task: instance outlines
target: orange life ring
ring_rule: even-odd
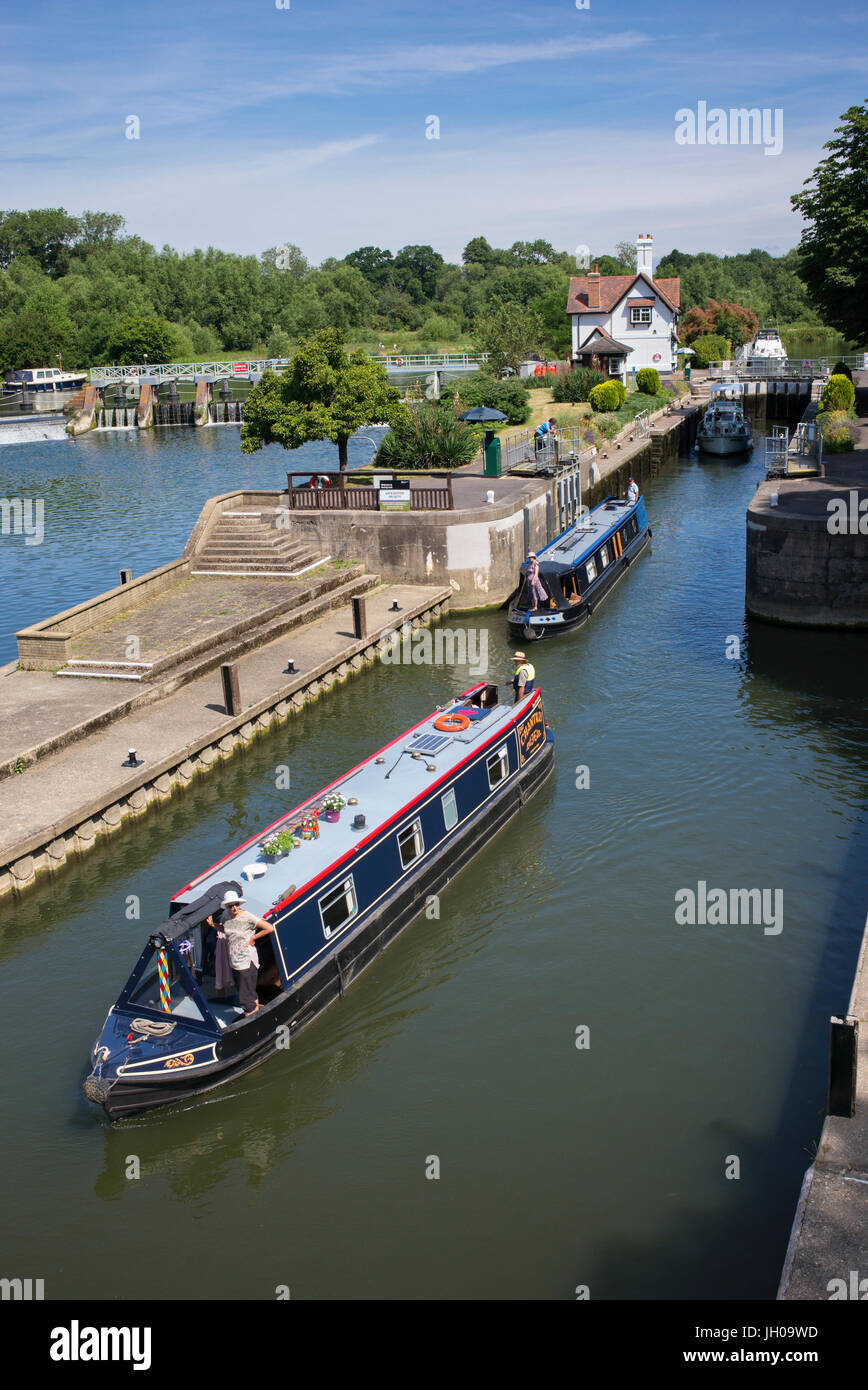
[[[396,361],[396,365],[401,366],[403,365],[403,358],[399,356],[394,360]]]
[[[444,714],[434,721],[433,728],[442,732],[459,732],[467,729],[470,725],[471,721],[466,715],[457,712],[450,714]]]

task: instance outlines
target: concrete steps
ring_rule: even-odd
[[[319,555],[306,544],[290,537],[284,525],[279,524],[287,514],[274,509],[259,511],[225,512],[194,558],[192,574],[219,574],[234,575],[253,574],[295,577],[328,558]]]

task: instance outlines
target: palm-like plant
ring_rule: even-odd
[[[458,418],[458,409],[453,401],[425,402],[399,413],[381,444],[376,457],[376,466],[405,470],[451,469],[470,462],[480,450],[479,434]]]

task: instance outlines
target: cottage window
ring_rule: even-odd
[[[650,324],[652,320],[652,312],[651,308],[645,307],[631,308],[631,323],[635,325]]]

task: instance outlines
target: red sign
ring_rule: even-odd
[[[247,374],[248,370],[248,364],[245,362],[235,362],[233,365],[233,370],[235,374]]]

